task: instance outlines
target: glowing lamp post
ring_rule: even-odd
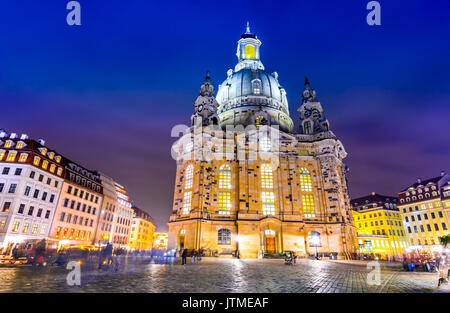
[[[320,233],[313,231],[315,232],[311,232],[310,235],[309,242],[311,247],[315,247],[316,253],[316,259],[319,259],[318,252],[318,247],[321,246]]]

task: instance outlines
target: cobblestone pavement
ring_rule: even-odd
[[[176,264],[137,264],[126,261],[120,271],[99,273],[93,268],[82,267],[81,286],[69,287],[66,282],[66,276],[69,271],[63,268],[39,268],[34,272],[30,266],[0,267],[0,292],[238,292],[261,293],[265,292],[298,293],[322,292],[327,293],[354,292],[392,292],[396,293],[413,292],[450,292],[448,285],[437,290],[437,273],[415,273],[403,272],[399,266],[389,266],[381,263],[381,280],[379,285],[367,285],[367,276],[370,271],[365,262],[326,261],[322,260],[301,260],[294,266],[286,266],[283,260],[245,260],[208,258],[195,265],[190,264],[183,266]]]

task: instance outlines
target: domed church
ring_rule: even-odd
[[[261,42],[247,24],[246,31],[237,43],[237,66],[227,71],[227,78],[219,85],[217,95],[208,72],[194,105],[191,125],[173,145],[172,150],[177,166],[173,207],[169,223],[170,245],[176,249],[202,250],[204,255],[237,256],[248,258],[276,256],[288,251],[293,251],[302,258],[315,255],[345,258],[356,251],[356,231],[352,218],[346,178],[347,168],[343,162],[347,152],[331,130],[315,91],[307,79],[298,106],[300,127],[296,131],[290,115],[285,89],[280,85],[278,73],[266,71],[260,57]]]

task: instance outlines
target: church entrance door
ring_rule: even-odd
[[[266,237],[266,241],[265,239],[266,245],[266,252],[270,254],[275,254],[276,252],[275,240],[275,236],[269,236],[271,237]]]

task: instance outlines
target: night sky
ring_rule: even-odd
[[[394,195],[418,177],[427,178],[438,176],[441,170],[450,171],[450,1],[381,1],[381,26],[368,26],[366,22],[366,1],[260,1],[122,1],[88,0],[80,1],[82,9],[81,26],[67,26],[66,21],[66,1],[3,1],[0,7],[0,126],[9,132],[26,133],[34,139],[44,138],[48,146],[88,168],[104,172],[126,187],[135,204],[152,214],[160,230],[166,230],[172,204],[175,164],[170,155],[170,148],[175,139],[170,137],[170,129],[177,124],[188,124],[206,69],[211,71],[212,81],[216,87],[226,78],[226,71],[236,64],[236,45],[248,21],[262,43],[261,58],[268,72],[277,71],[281,83],[287,92],[292,119],[298,124],[298,109],[305,76],[309,77],[334,132],[343,143],[348,153],[350,195],[356,197],[373,192]]]

